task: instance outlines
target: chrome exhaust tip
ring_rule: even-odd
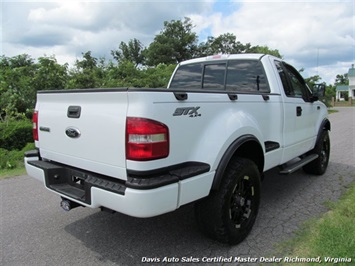
[[[74,208],[81,206],[81,205],[75,202],[71,201],[67,199],[62,198],[62,201],[60,202],[60,206],[63,210],[68,211],[69,211]]]

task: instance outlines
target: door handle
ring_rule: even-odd
[[[80,118],[81,112],[81,106],[69,106],[67,112],[67,117],[70,118]]]
[[[302,110],[301,106],[297,106],[296,108],[296,112],[297,116],[301,116],[302,114]]]

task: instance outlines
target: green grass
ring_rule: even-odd
[[[335,113],[340,111],[333,109],[332,109],[328,109],[328,114],[330,114]]]
[[[351,258],[353,263],[355,259],[355,183],[353,183],[348,190],[339,201],[326,204],[330,207],[330,210],[319,219],[313,219],[304,224],[303,228],[300,231],[296,232],[297,236],[289,241],[282,243],[279,248],[282,256],[305,258],[315,258],[320,256],[323,263],[326,263],[324,258]],[[297,264],[300,265],[320,265],[317,263],[308,263],[306,264]],[[344,263],[338,262],[337,265],[351,265],[348,263]],[[327,264],[331,265],[335,262]]]
[[[13,150],[9,151],[5,149],[1,148],[0,149],[0,179],[3,178],[8,178],[14,176],[25,174],[24,161],[23,163],[24,154],[26,151],[31,150],[35,148],[34,143],[29,143],[21,150]]]
[[[26,173],[25,167],[23,165],[18,167],[14,169],[0,169],[0,179],[3,179],[12,177],[21,175],[25,175]]]

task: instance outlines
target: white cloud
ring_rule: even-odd
[[[25,52],[36,58],[45,54],[50,55],[54,54],[60,63],[68,62],[72,64],[76,57],[80,57],[82,52],[91,50],[96,57],[105,56],[110,59],[110,51],[117,48],[121,41],[126,42],[133,38],[138,38],[146,47],[163,27],[163,22],[190,17],[196,26],[194,30],[200,35],[200,42],[204,41],[209,35],[216,36],[227,32],[235,34],[242,43],[249,42],[253,45],[266,45],[273,49],[278,49],[287,61],[294,64],[296,68],[306,68],[304,75],[320,74],[327,83],[337,74],[346,72],[351,63],[355,61],[354,1],[329,1],[307,0],[299,2],[281,0],[233,1],[215,1],[203,0],[165,1],[161,0],[149,1],[137,0],[107,1],[84,1],[70,0],[66,1],[48,1],[44,2],[30,1],[15,2],[2,1],[2,40],[0,44],[0,53],[10,57]]]
[[[262,4],[258,2],[246,2],[235,12],[225,17],[212,15],[208,17],[199,16],[196,20],[201,24],[206,24],[212,27],[212,35],[217,36],[226,32],[234,33],[240,41],[263,45],[264,44],[277,49],[286,54],[298,52],[304,52],[304,48],[316,46],[322,48],[340,44],[341,45],[354,45],[354,38],[350,35],[353,25],[354,14],[351,13],[352,3],[343,4],[335,3],[307,3],[303,2],[272,3]]]
[[[201,12],[212,4],[201,1],[190,2],[186,1],[157,1],[153,2],[149,1],[59,1],[36,2],[32,1],[18,2],[7,2],[3,3],[3,17],[2,22],[3,34],[0,49],[2,54],[9,56],[26,53],[35,58],[47,54],[54,54],[59,58],[72,58],[71,63],[84,52],[91,50],[96,57],[104,56],[109,57],[111,50],[117,49],[121,41],[126,42],[134,38],[139,39],[143,44],[148,45],[162,28],[164,20],[181,19],[193,10],[195,12]]]
[[[55,26],[59,25],[71,28],[80,28],[95,27],[96,23],[95,19],[96,19],[94,10],[96,10],[95,3],[77,2],[58,2],[56,7],[52,7],[46,9],[42,7],[29,10],[28,21],[36,25],[38,24],[55,25]]]
[[[292,1],[236,1],[235,11],[225,15],[212,13],[206,16],[198,14],[193,17],[193,21],[201,26],[196,28],[202,32],[208,27],[213,37],[227,32],[236,34],[238,40],[245,44],[249,42],[253,45],[266,45],[273,49],[278,49],[285,59],[294,64],[296,68],[306,68],[305,75],[311,75],[316,74],[325,75],[324,80],[330,81],[329,75],[333,75],[337,69],[332,72],[330,65],[336,68],[340,65],[336,62],[346,62],[350,67],[350,62],[355,60],[354,53],[355,46],[354,25],[355,16],[354,12],[355,4],[351,1],[302,1],[298,2]]]

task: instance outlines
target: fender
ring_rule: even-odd
[[[327,118],[323,119],[323,120],[319,128],[316,142],[317,144],[321,135],[322,131],[326,130],[330,131],[331,130],[331,126],[330,121]]]
[[[252,135],[244,135],[235,140],[228,148],[224,154],[216,170],[216,173],[213,182],[211,190],[218,190],[226,168],[231,159],[242,146],[244,144],[250,143],[256,150],[253,149],[248,151],[253,151],[253,158],[250,158],[250,156],[244,156],[254,161],[257,165],[260,172],[262,173],[264,165],[264,155],[262,147],[260,143],[256,137]]]

